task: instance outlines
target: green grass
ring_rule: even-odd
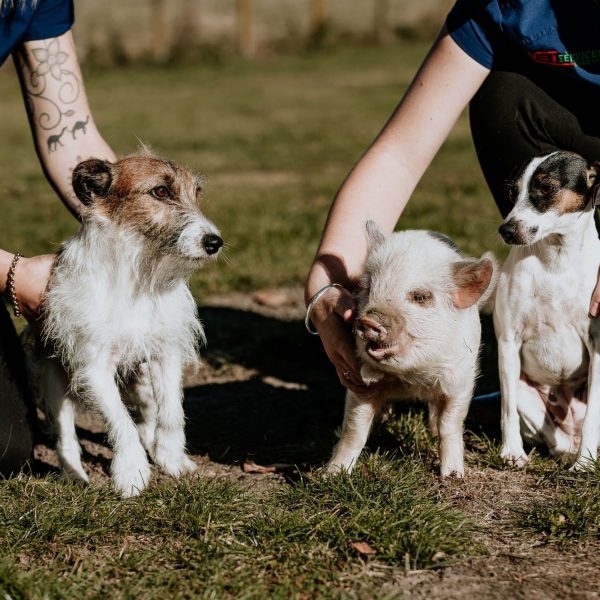
[[[540,474],[539,485],[553,492],[548,498],[535,503],[519,514],[519,525],[541,534],[550,542],[555,542],[561,545],[583,539],[593,539],[600,540],[600,462],[588,471],[572,473],[567,471],[564,466],[554,464],[554,468],[548,467]]]
[[[219,478],[155,484],[139,498],[122,502],[105,489],[80,487],[48,477],[26,477],[0,482],[0,592],[15,598],[131,597],[154,598],[189,596],[205,598],[382,597],[381,580],[408,569],[435,568],[480,551],[474,524],[449,504],[435,476],[437,451],[420,412],[396,415],[374,433],[370,446],[385,449],[364,459],[353,476],[325,480],[311,474],[272,490],[251,489]],[[320,236],[330,202],[340,183],[391,113],[428,46],[422,41],[380,48],[341,48],[325,53],[278,57],[252,64],[230,59],[219,64],[95,72],[87,76],[88,93],[100,130],[119,154],[134,151],[139,137],[156,151],[205,174],[208,180],[207,214],[220,226],[227,244],[227,259],[192,280],[195,294],[302,284]],[[0,229],[1,247],[30,254],[52,251],[77,225],[57,200],[42,175],[31,144],[16,79],[0,73],[0,99],[4,120],[0,150],[0,179],[3,194]],[[504,252],[496,236],[499,217],[481,176],[463,115],[415,193],[399,225],[404,228],[432,228],[449,234],[466,253]],[[558,503],[536,504],[517,524],[554,540],[598,535],[599,486],[563,480],[553,485],[541,472],[554,472],[549,461],[540,463],[540,483]],[[500,468],[497,444],[484,437],[468,436],[468,461],[481,468]],[[364,541],[376,554],[361,555],[351,543]]]
[[[265,62],[247,63],[233,59],[212,66],[207,65],[92,72],[85,78],[94,115],[105,138],[121,155],[135,150],[138,138],[153,146],[156,151],[207,175],[209,195],[204,209],[221,228],[228,247],[228,261],[209,268],[192,281],[195,294],[302,284],[317,244],[331,200],[345,176],[390,115],[428,47],[420,41],[385,48],[349,47],[322,53],[275,57]],[[28,136],[28,129],[16,80],[7,74],[0,77],[0,97],[4,119],[0,159],[0,178],[5,196],[0,223],[2,247],[30,254],[51,251],[77,226],[57,200],[42,176]],[[497,239],[498,214],[484,184],[471,143],[467,122],[464,115],[418,188],[400,224],[404,228],[433,228],[451,235],[465,252],[478,254],[491,247],[503,251]]]
[[[178,594],[198,597],[291,598],[327,594],[334,598],[357,586],[375,591],[378,579],[365,577],[365,571],[388,567],[404,570],[441,567],[457,557],[479,551],[472,539],[473,526],[463,515],[438,500],[435,480],[418,462],[375,456],[361,464],[354,475],[324,479],[315,473],[274,491],[262,492],[244,489],[239,484],[220,479],[204,479],[152,485],[141,497],[122,502],[106,489],[69,484],[50,477],[36,480],[23,477],[0,484],[0,515],[4,525],[0,531],[0,591],[13,597],[171,597]],[[375,552],[372,556],[361,555],[351,543],[366,542]]]

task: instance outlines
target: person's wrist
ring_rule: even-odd
[[[18,297],[16,280],[17,276],[17,267],[21,268],[24,258],[23,256],[19,251],[12,256],[6,275],[4,294],[10,303],[15,317],[21,316],[21,305]]]
[[[326,295],[330,295],[335,291],[341,292],[343,288],[339,283],[327,283],[316,292],[310,299],[308,303],[305,318],[305,326],[309,333],[316,335],[318,335],[318,331],[311,327],[312,319],[315,310],[318,309],[319,304],[322,304]]]

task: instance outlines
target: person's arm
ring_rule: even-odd
[[[75,216],[79,215],[82,206],[72,190],[71,175],[74,168],[80,161],[93,157],[114,161],[115,155],[97,130],[89,106],[75,49],[72,33],[70,31],[56,38],[24,42],[13,54],[19,77],[37,153],[46,176],[64,203]]]
[[[73,169],[80,161],[93,157],[114,161],[116,157],[98,131],[92,117],[85,90],[71,32],[67,32],[59,37],[23,43],[14,53],[15,64],[20,78],[22,90],[37,153],[46,176],[64,203],[75,216],[79,217],[82,206],[73,191],[71,179]],[[18,261],[15,271],[15,289],[18,303],[23,315],[35,328],[39,328],[39,310],[54,259],[54,255],[44,255],[27,258],[23,257]],[[7,296],[7,277],[14,255],[0,249],[0,294]]]
[[[372,218],[386,231],[391,232],[418,182],[467,104],[490,72],[464,52],[446,32],[442,31],[405,95],[382,131],[346,179],[333,202],[318,251],[308,276],[305,293],[306,302],[321,288],[331,282],[341,283],[346,289],[352,289],[361,274],[366,254],[365,222]],[[321,336],[325,350],[335,366],[342,383],[360,393],[362,382],[348,323],[352,322],[354,303],[349,291],[331,288],[314,307],[311,320]]]
[[[14,283],[18,306],[22,314],[36,331],[41,328],[39,310],[55,257],[55,255],[42,255],[29,258],[22,257],[18,260],[14,273]],[[0,294],[5,296],[12,308],[12,300],[7,289],[7,277],[15,255],[0,249]]]

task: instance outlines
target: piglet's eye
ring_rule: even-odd
[[[433,297],[432,293],[428,291],[424,290],[415,290],[410,292],[409,293],[409,300],[414,303],[422,305],[428,304],[432,301]]]
[[[164,200],[170,198],[170,193],[169,189],[165,186],[158,186],[154,188],[149,192],[154,196],[154,197],[160,200]]]

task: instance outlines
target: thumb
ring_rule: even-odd
[[[590,304],[589,311],[589,315],[592,317],[597,317],[600,313],[600,269],[599,272],[599,278],[595,288],[593,292]]]
[[[342,289],[333,311],[346,322],[349,322],[353,320],[355,315],[356,305],[353,297],[346,289]]]

